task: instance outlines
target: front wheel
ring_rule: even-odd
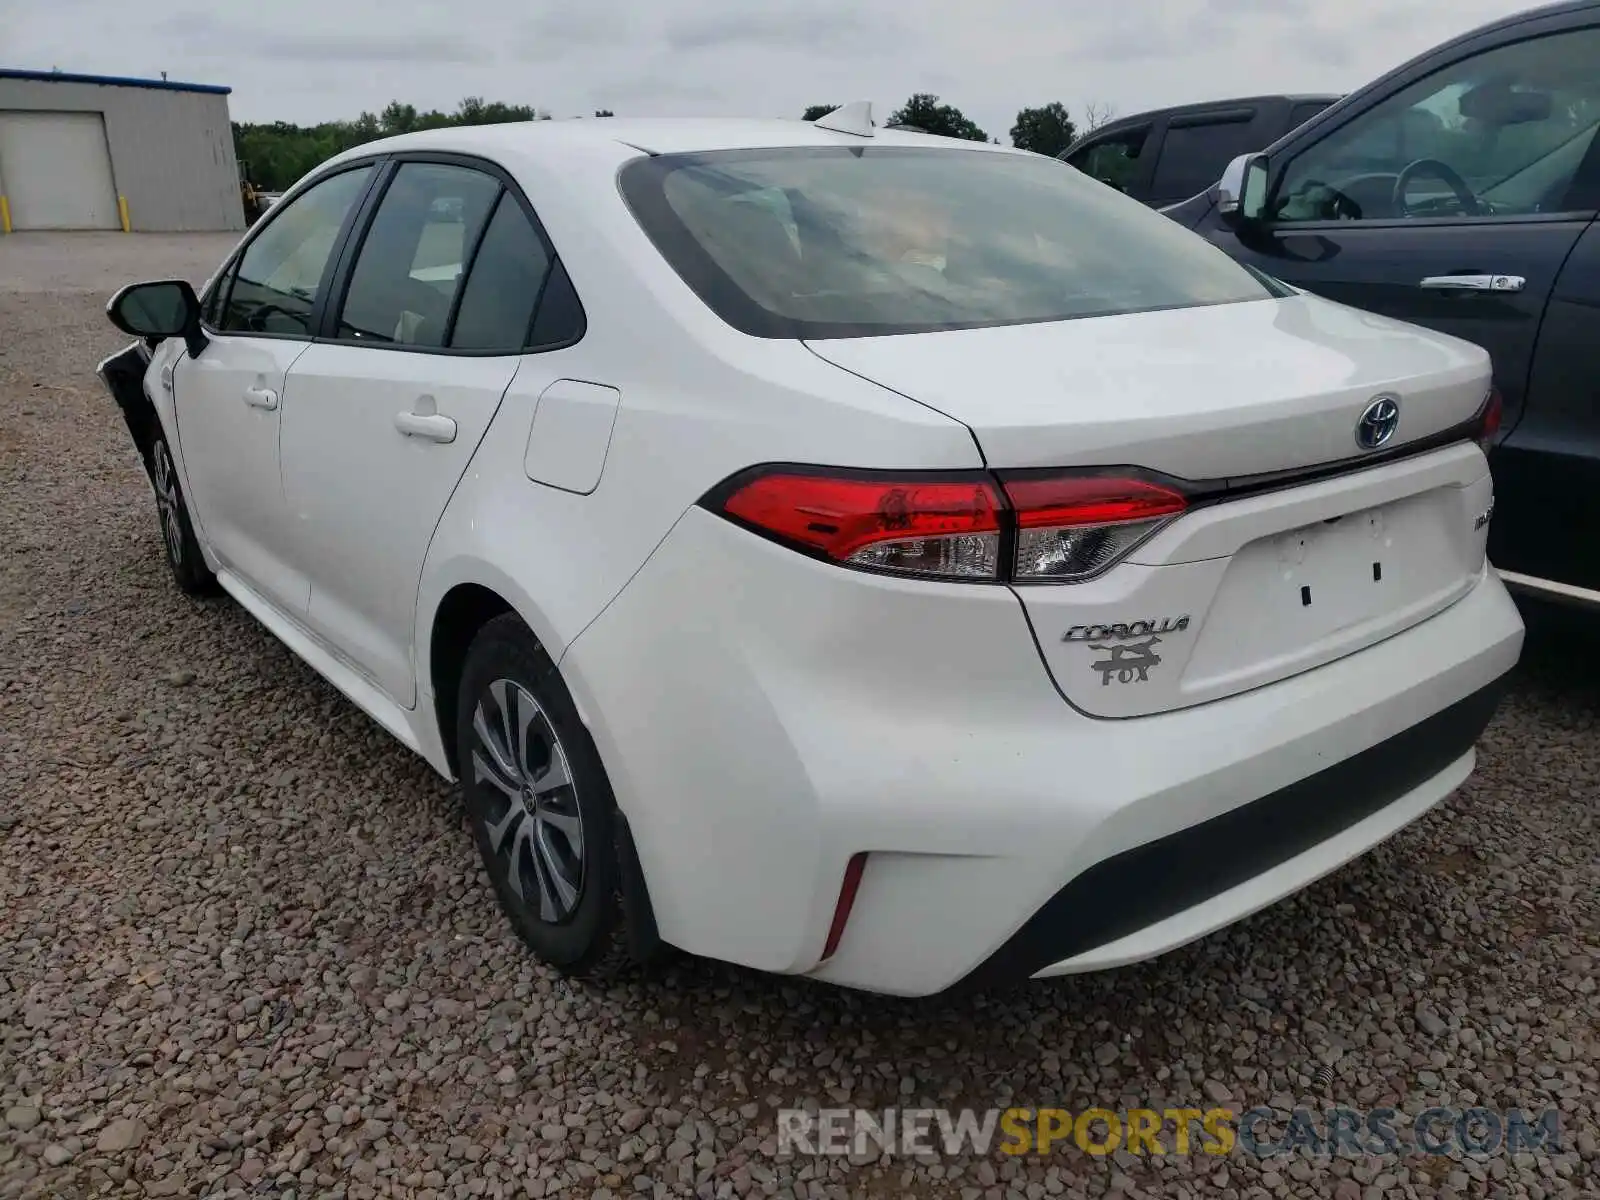
[[[151,474],[166,559],[174,580],[182,591],[192,596],[215,593],[217,586],[215,576],[205,564],[192,524],[176,469],[164,438],[156,438],[151,450]]]
[[[456,746],[466,812],[481,856],[500,903],[519,935],[540,958],[573,976],[609,975],[628,965],[614,798],[599,756],[553,663],[517,616],[507,615],[487,623],[469,647],[458,696]]]

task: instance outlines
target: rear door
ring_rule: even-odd
[[[1600,154],[1594,131],[1600,120],[1600,29],[1576,27],[1570,14],[1511,27],[1491,40],[1461,43],[1396,78],[1392,88],[1273,155],[1273,195],[1265,227],[1242,234],[1211,215],[1201,227],[1224,250],[1298,287],[1362,308],[1452,333],[1489,349],[1511,428],[1522,416],[1539,325],[1563,265],[1595,213]]]
[[[433,154],[407,157],[393,166],[339,273],[346,281],[339,304],[330,304],[323,336],[294,363],[282,421],[283,486],[311,582],[307,625],[393,700],[408,707],[416,698],[412,655],[415,603],[422,564],[438,520],[515,376],[556,370],[551,356],[527,355],[528,348],[570,342],[571,329],[553,335],[533,320],[555,259],[523,198],[499,169],[479,160]]]
[[[1158,206],[1174,203],[1198,194],[1217,182],[1228,164],[1234,157],[1264,148],[1273,139],[1265,126],[1263,105],[1250,105],[1169,117],[1156,159],[1147,203]],[[1283,103],[1271,106],[1281,115]]]

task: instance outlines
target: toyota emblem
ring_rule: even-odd
[[[1398,428],[1400,417],[1399,398],[1391,395],[1381,395],[1374,398],[1364,411],[1356,424],[1355,435],[1357,444],[1364,450],[1375,450],[1389,442]]]

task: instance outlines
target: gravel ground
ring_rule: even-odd
[[[113,406],[91,374],[96,359],[122,342],[101,315],[107,292],[127,278],[182,272],[200,281],[230,238],[17,235],[0,241],[0,662],[0,1196],[174,1195],[369,1196],[1102,1196],[1572,1196],[1597,1194],[1600,918],[1600,644],[1578,624],[1539,623],[1513,693],[1485,738],[1474,780],[1436,813],[1299,897],[1156,963],[953,1004],[888,1002],[683,959],[652,979],[601,990],[569,985],[529,960],[496,912],[452,793],[228,601],[190,603],[167,580],[152,505]],[[1207,1107],[1261,1105],[1559,1107],[1566,1151],[1510,1159],[1094,1158],[1074,1150],[1044,1158],[843,1159],[775,1156],[775,1108],[808,1105]]]

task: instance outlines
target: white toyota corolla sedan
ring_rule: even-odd
[[[1179,947],[1301,888],[1414,821],[1462,784],[1523,638],[1522,622],[1484,554],[1494,495],[1482,446],[1500,420],[1486,353],[1470,344],[1308,296],[1251,271],[1168,220],[1050,158],[878,127],[851,105],[818,123],[607,119],[442,129],[369,144],[330,160],[282,197],[200,291],[166,280],[124,288],[109,314],[137,342],[99,367],[144,460],[178,587],[223,590],[462,792],[489,878],[514,927],[542,959],[578,975],[672,947],[753,967],[906,996],[1112,967]]]

